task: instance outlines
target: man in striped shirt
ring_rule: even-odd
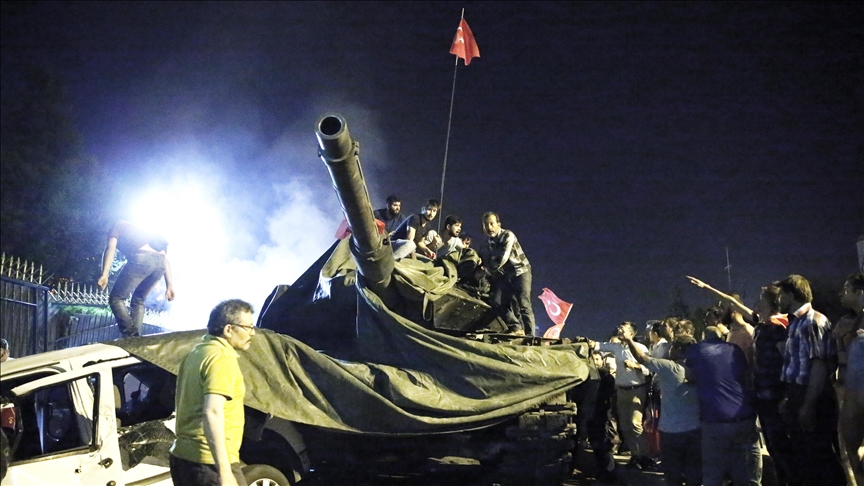
[[[791,275],[785,279],[773,284],[780,289],[779,302],[781,312],[788,314],[788,335],[785,347],[781,379],[785,385],[785,398],[780,405],[781,413],[788,425],[794,456],[792,477],[799,478],[803,484],[845,484],[845,474],[842,468],[838,452],[833,445],[837,443],[838,405],[830,380],[836,367],[837,352],[830,321],[823,315],[812,308],[812,292],[808,281],[800,275]]]
[[[484,263],[492,289],[493,306],[506,322],[510,331],[519,335],[534,335],[535,322],[531,300],[531,290],[532,276],[530,264],[516,236],[512,231],[502,228],[498,214],[491,212],[483,214],[483,226],[488,238],[487,254]]]

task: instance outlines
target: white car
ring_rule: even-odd
[[[135,486],[172,484],[168,464],[168,451],[174,439],[174,399],[176,376],[111,344],[94,344],[30,356],[4,362],[0,368],[0,393],[2,397],[4,448],[2,485],[86,485]],[[304,440],[291,423],[247,408],[247,427],[241,451],[245,475],[250,486],[286,486],[296,483],[310,468]]]

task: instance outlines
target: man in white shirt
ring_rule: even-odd
[[[615,380],[620,433],[632,454],[630,464],[640,469],[653,467],[653,462],[648,455],[649,451],[647,441],[643,433],[643,414],[647,396],[647,385],[646,378],[649,370],[639,364],[626,343],[592,343],[595,350],[614,353],[617,369]],[[636,327],[632,322],[624,321],[618,327],[618,335],[623,340],[633,340],[636,335]],[[633,343],[644,354],[649,355],[647,347],[640,343]]]

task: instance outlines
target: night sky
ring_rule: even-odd
[[[546,286],[574,306],[563,335],[606,336],[618,321],[663,318],[677,286],[690,306],[706,306],[708,297],[685,280],[689,273],[727,290],[726,247],[731,260],[732,287],[751,305],[760,286],[794,272],[841,287],[844,277],[857,269],[856,241],[864,232],[864,12],[860,3],[551,3],[547,2],[381,3],[61,3],[4,6],[2,25],[3,83],[14,83],[20,67],[31,64],[49,68],[63,81],[86,150],[112,175],[113,215],[119,218],[144,188],[200,178],[229,226],[227,243],[234,267],[248,261],[262,263],[262,246],[276,259],[281,247],[296,252],[289,270],[278,276],[255,274],[255,266],[223,277],[242,287],[249,278],[265,289],[291,281],[329,245],[341,215],[323,164],[316,158],[315,123],[326,112],[342,113],[361,146],[361,159],[376,207],[392,191],[403,196],[403,210],[414,213],[427,198],[438,198],[454,66],[449,50],[463,6],[482,56],[458,68],[443,214],[457,213],[467,220],[463,228],[481,243],[480,214],[498,211],[504,227],[515,231],[532,264],[535,296]],[[274,245],[273,214],[281,214],[292,237]],[[182,262],[177,262],[178,305],[199,291],[183,283]],[[550,324],[539,300],[534,300],[540,331]]]

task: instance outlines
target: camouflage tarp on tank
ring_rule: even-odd
[[[358,285],[358,342],[353,352],[354,361],[343,360],[318,352],[292,337],[261,329],[248,351],[240,351],[240,363],[247,389],[246,404],[255,409],[291,421],[343,431],[382,434],[423,434],[467,430],[489,425],[527,410],[580,383],[587,377],[587,347],[583,344],[542,347],[482,343],[446,335],[426,328],[390,311],[373,293]],[[121,340],[114,343],[133,354],[177,374],[182,357],[204,336],[202,330]],[[400,286],[433,291],[431,297],[445,290],[453,281],[441,268],[413,263],[397,265],[396,274]],[[328,264],[330,276],[351,267],[350,257],[340,244]]]

